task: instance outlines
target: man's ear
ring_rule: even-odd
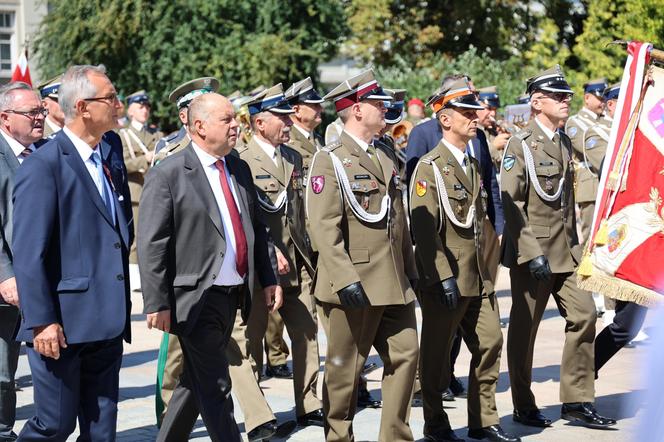
[[[351,107],[351,112],[357,119],[361,119],[363,115],[362,110],[361,104],[359,103],[354,103]]]
[[[87,116],[90,114],[87,110],[87,102],[84,100],[80,99],[76,101],[75,105],[76,113],[79,115]]]

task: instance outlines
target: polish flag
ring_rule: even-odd
[[[13,72],[10,82],[20,81],[32,86],[27,57],[27,48],[20,56],[17,64]]]

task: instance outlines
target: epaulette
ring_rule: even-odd
[[[237,154],[244,152],[248,150],[248,146],[245,144],[243,144],[239,146],[235,145],[237,146],[233,149],[235,150],[239,153]]]
[[[330,152],[342,146],[342,144],[339,140],[335,141],[326,145],[322,150],[324,150],[328,152]]]
[[[421,157],[421,161],[427,164],[432,164],[435,159],[440,156],[436,152],[432,151]]]
[[[527,138],[532,134],[532,130],[528,129],[524,129],[514,135],[513,136],[521,140],[525,140]]]

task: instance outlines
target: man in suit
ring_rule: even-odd
[[[103,66],[71,66],[64,75],[59,92],[59,101],[65,115],[66,125],[54,138],[30,156],[17,171],[14,192],[14,231],[12,247],[22,318],[17,339],[28,343],[28,359],[33,376],[35,416],[28,420],[19,436],[19,441],[64,440],[74,431],[78,415],[81,440],[110,441],[115,440],[119,376],[124,340],[129,341],[131,307],[128,282],[128,251],[133,239],[128,184],[119,140],[115,133],[105,134],[116,127],[119,104],[115,89],[107,77]]]
[[[215,93],[207,93],[193,99],[188,109],[188,129],[192,141],[188,147],[158,164],[148,175],[141,201],[144,218],[139,234],[139,254],[141,278],[148,326],[177,335],[184,355],[185,366],[173,395],[157,439],[161,441],[186,440],[194,425],[197,414],[190,413],[192,409],[200,411],[212,441],[241,441],[240,434],[234,418],[228,364],[224,351],[232,331],[238,304],[244,316],[248,315],[252,303],[264,302],[269,310],[277,310],[282,302],[282,290],[277,284],[272,262],[273,247],[261,218],[249,167],[237,157],[229,155],[237,138],[237,124],[233,107],[228,99]],[[256,279],[262,288],[262,294],[255,293]]]
[[[551,426],[551,420],[539,411],[531,388],[533,354],[538,327],[550,296],[554,296],[561,315],[566,321],[560,380],[561,418],[572,421],[578,421],[591,428],[605,428],[615,425],[616,421],[599,415],[594,408],[594,368],[593,345],[596,318],[591,294],[578,288],[575,271],[581,257],[582,248],[577,237],[573,190],[574,172],[570,139],[559,129],[561,121],[567,118],[573,92],[569,86],[560,67],[555,66],[527,80],[527,91],[530,95],[533,118],[523,130],[510,139],[502,162],[501,183],[506,222],[505,237],[502,244],[502,264],[510,269],[512,303],[507,343],[508,364],[514,409],[513,419],[525,425],[544,427]]]
[[[16,395],[14,382],[19,353],[20,343],[13,340],[19,318],[19,301],[14,270],[11,245],[13,234],[12,221],[13,207],[12,196],[15,174],[20,165],[34,150],[33,146],[43,135],[45,109],[41,107],[40,99],[27,84],[19,81],[0,87],[0,153],[0,441],[7,442],[15,440],[17,436],[12,430],[15,421]]]
[[[325,412],[325,434],[328,441],[353,441],[352,420],[356,410],[358,379],[371,347],[376,348],[383,362],[386,375],[382,381],[383,406],[378,440],[405,441],[414,439],[408,421],[418,355],[414,292],[411,285],[416,284],[417,272],[398,180],[398,168],[392,158],[373,145],[374,138],[384,127],[385,101],[392,99],[381,88],[370,69],[344,81],[324,98],[333,100],[344,127],[339,142],[329,145],[317,154],[312,162],[306,192],[306,201],[312,241],[319,254],[314,294],[317,301],[318,317],[326,333],[328,342],[323,389],[323,401]]]
[[[48,110],[48,114],[46,117],[44,127],[44,134],[43,138],[52,139],[55,134],[61,130],[65,123],[65,118],[61,108],[58,102],[58,91],[60,86],[62,74],[46,82],[38,87],[39,92],[41,96],[43,107]]]
[[[280,312],[292,341],[293,353],[293,382],[297,422],[301,425],[323,425],[322,405],[316,394],[319,366],[317,327],[314,311],[314,304],[308,285],[302,283],[310,281],[314,271],[311,261],[312,251],[305,224],[302,159],[298,152],[287,146],[292,122],[288,116],[294,112],[284,96],[281,82],[255,96],[247,105],[254,134],[247,144],[238,150],[240,157],[250,165],[260,209],[275,243],[280,286],[284,289],[284,302]],[[257,376],[262,372],[263,344],[269,313],[265,307],[257,303],[253,306],[247,327],[250,348],[258,369]]]
[[[437,147],[420,159],[414,171],[410,197],[412,231],[415,239],[415,251],[420,277],[420,299],[423,320],[422,325],[420,375],[425,423],[424,434],[426,439],[437,442],[460,441],[452,429],[440,397],[440,388],[446,389],[451,379],[449,367],[451,348],[458,326],[463,332],[463,336],[474,358],[469,376],[468,407],[468,435],[473,438],[507,442],[516,442],[521,440],[505,433],[500,426],[495,400],[495,390],[498,379],[502,346],[498,306],[490,273],[482,252],[482,237],[488,194],[479,175],[479,162],[467,154],[467,146],[478,130],[478,112],[483,109],[465,79],[460,79],[440,91],[432,100],[432,106],[443,129],[443,138]]]

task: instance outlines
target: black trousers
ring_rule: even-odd
[[[634,338],[638,333],[644,322],[647,308],[636,303],[623,301],[616,301],[615,316],[612,323],[605,327],[595,339],[595,370],[596,376],[601,368],[622,348]]]
[[[212,286],[205,295],[204,305],[191,332],[185,336],[179,336],[184,358],[184,369],[176,386],[156,441],[178,442],[188,440],[200,411],[210,438],[215,442],[241,442],[240,433],[234,418],[231,391],[231,384],[225,350],[232,332],[242,287],[220,287]]]

